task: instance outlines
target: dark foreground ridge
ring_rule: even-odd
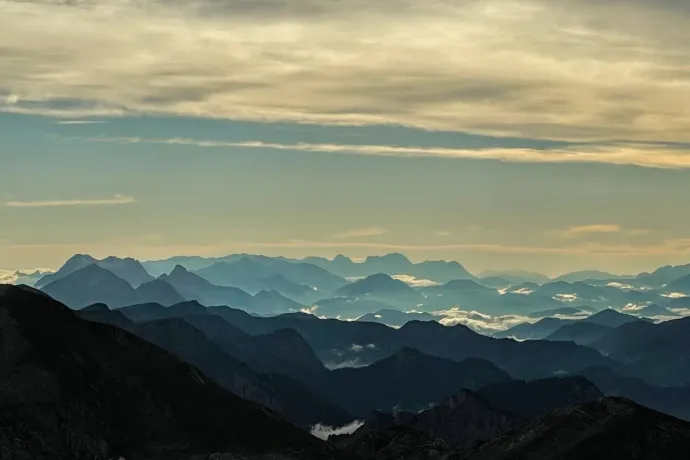
[[[119,328],[80,319],[65,306],[47,297],[20,287],[0,286],[0,454],[0,458],[18,460],[66,459],[71,458],[103,460],[122,457],[128,460],[174,459],[205,460],[213,453],[230,453],[251,456],[277,454],[270,458],[319,459],[335,459],[334,449],[290,424],[265,407],[245,400],[223,389],[193,367],[155,346]]]

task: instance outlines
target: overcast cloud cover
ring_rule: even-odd
[[[196,0],[188,1],[136,0],[0,0],[0,110],[70,117],[132,113],[175,114],[219,118],[272,121],[304,121],[341,124],[394,123],[420,127],[500,135],[580,141],[620,140],[635,157],[664,151],[665,163],[688,166],[686,146],[648,145],[640,142],[690,142],[690,9],[686,2],[641,0],[600,2],[592,0],[376,0]],[[587,147],[588,153],[613,154]]]

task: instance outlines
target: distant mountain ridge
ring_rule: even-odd
[[[57,272],[46,275],[36,282],[35,286],[41,288],[92,264],[97,265],[111,272],[120,278],[128,282],[133,288],[137,288],[143,284],[153,281],[154,279],[138,261],[132,258],[125,258],[123,259],[111,256],[101,260],[96,259],[89,255],[81,254],[77,254],[70,258],[65,263]]]

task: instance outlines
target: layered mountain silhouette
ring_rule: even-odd
[[[565,325],[546,337],[546,340],[555,341],[570,341],[580,345],[589,345],[599,340],[614,328],[593,322],[585,321],[578,321],[571,324]]]
[[[82,254],[77,254],[69,259],[57,272],[47,275],[36,282],[35,286],[41,288],[49,284],[90,265],[94,264],[111,272],[120,278],[128,282],[131,286],[135,288],[154,279],[137,260],[130,258],[121,259],[113,256],[100,260],[96,259],[91,256]]]
[[[386,309],[366,314],[358,318],[357,321],[371,322],[375,322],[391,326],[401,327],[411,321],[437,321],[443,319],[443,316],[420,312],[404,312],[397,310],[389,309]]]
[[[477,359],[470,359],[460,362],[430,356],[410,348],[403,348],[394,355],[365,367],[333,370],[327,395],[334,401],[356,416],[362,416],[376,409],[389,411],[395,408],[401,410],[417,410],[425,408],[446,396],[456,393],[463,388],[476,389],[492,383],[508,381],[511,376],[488,361]]]
[[[390,305],[405,308],[412,308],[424,302],[424,297],[405,282],[391,278],[389,275],[378,273],[357,281],[341,288],[334,293],[334,297],[358,298],[362,297],[386,303]]]
[[[161,280],[153,280],[134,288],[126,281],[113,273],[97,264],[90,264],[56,280],[42,287],[42,291],[59,301],[73,308],[78,309],[96,303],[105,303],[111,307],[150,302],[155,302],[165,305],[172,305],[186,300],[171,285]]]
[[[252,296],[238,288],[214,285],[205,279],[198,275],[190,272],[180,265],[177,265],[170,274],[160,276],[160,280],[164,281],[172,286],[182,295],[187,299],[191,300],[195,300],[205,305],[225,305],[233,307],[248,307],[252,305]]]
[[[37,459],[62,458],[130,458],[134,459],[207,458],[212,453],[248,455],[275,453],[287,458],[333,459],[332,450],[317,439],[300,430],[263,406],[245,400],[223,389],[204,373],[155,346],[117,327],[83,320],[62,304],[27,289],[0,286],[0,337],[3,353],[0,417],[3,428],[0,432],[0,450],[4,458]]]

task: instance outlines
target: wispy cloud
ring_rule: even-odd
[[[0,110],[74,117],[86,114],[152,113],[234,119],[349,124],[397,124],[427,128],[535,138],[586,140],[690,141],[690,73],[686,67],[690,56],[690,12],[685,2],[676,0],[599,2],[588,0],[427,0],[331,1],[297,0],[233,1],[93,0],[0,0],[2,94],[15,95]]]
[[[568,237],[579,237],[588,235],[593,234],[605,234],[620,233],[622,230],[622,226],[615,224],[593,224],[589,225],[579,226],[569,228],[562,232],[563,236]]]
[[[327,440],[331,436],[338,435],[351,434],[364,425],[364,421],[356,420],[346,425],[339,427],[333,427],[321,424],[316,424],[311,428],[310,433],[314,436],[323,440]]]
[[[107,206],[131,204],[136,202],[134,197],[122,195],[115,195],[111,198],[101,199],[85,199],[63,200],[29,201],[7,201],[4,206],[16,208],[31,208],[54,207],[92,206]]]
[[[625,228],[617,224],[589,224],[591,225],[576,226],[554,232],[556,235],[563,238],[580,238],[592,235],[607,235],[617,234],[623,236],[642,236],[652,234],[651,230],[645,229],[631,229]]]
[[[632,165],[642,167],[676,169],[690,169],[690,148],[678,146],[643,144],[582,145],[565,148],[541,149],[515,148],[482,148],[470,149],[435,147],[380,145],[329,144],[296,143],[298,144],[272,143],[258,141],[236,142],[179,138],[159,139],[132,137],[111,138],[97,137],[70,138],[85,141],[130,144],[156,144],[190,146],[221,149],[257,149],[290,151],[297,152],[302,151],[335,154],[369,155],[373,156],[415,158],[478,159],[525,163],[596,163],[616,165]]]
[[[237,243],[237,247],[248,249],[340,249],[355,248],[366,249],[378,251],[412,252],[420,251],[429,252],[462,251],[484,253],[513,254],[541,254],[564,255],[602,255],[614,257],[633,257],[690,254],[690,238],[677,238],[662,241],[656,244],[641,245],[621,244],[608,245],[595,243],[585,243],[569,246],[525,246],[490,243],[481,243],[425,245],[368,242],[338,241],[318,241],[290,240],[274,242],[251,242]]]
[[[79,125],[98,124],[102,124],[107,122],[103,120],[59,120],[55,123],[61,125]]]
[[[334,238],[341,239],[349,239],[358,238],[373,237],[382,235],[386,234],[390,232],[389,230],[381,227],[376,226],[366,228],[354,229],[339,233],[334,235]]]

